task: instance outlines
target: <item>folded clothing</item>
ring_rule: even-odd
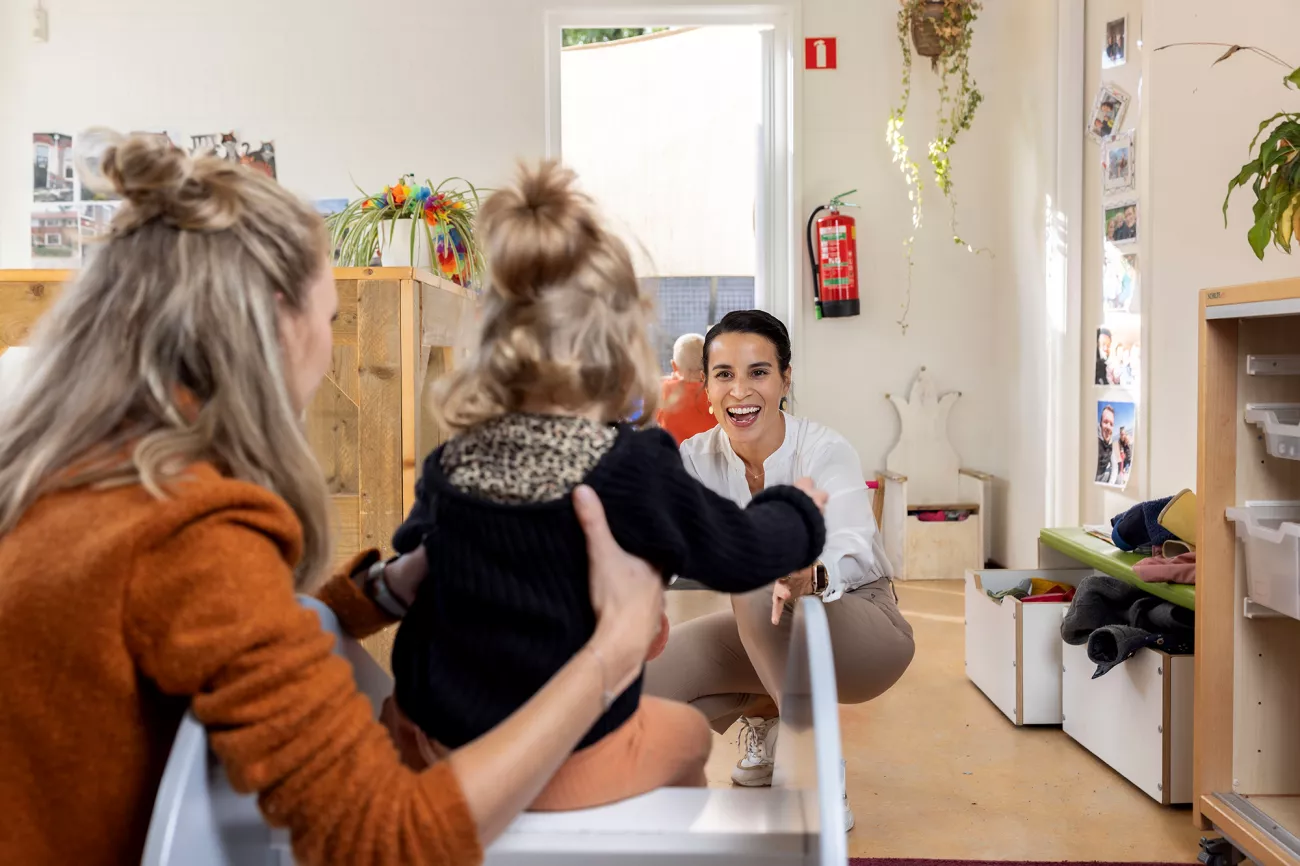
[[[1060,601],[1069,601],[1073,596],[1074,589],[1043,578],[1025,578],[1013,587],[998,591],[986,590],[986,594],[1000,604],[1004,598],[1013,598],[1027,602]],[[1050,595],[1070,596],[1056,599],[1046,598]]]
[[[1155,583],[1196,584],[1196,553],[1192,551],[1171,557],[1161,556],[1152,556],[1140,561],[1133,566],[1134,573],[1144,582]],[[1164,548],[1169,549],[1173,542],[1167,542]]]
[[[909,512],[909,516],[916,517],[919,522],[959,522],[967,520],[972,512],[965,510],[949,510],[947,511],[923,511]]]
[[[1021,599],[1022,603],[1026,604],[1035,603],[1069,603],[1075,596],[1077,590],[1073,587],[1058,587],[1051,591],[1043,594],[1030,596]]]
[[[1107,576],[1090,576],[1081,581],[1073,602],[1063,619],[1061,631],[1063,640],[1070,645],[1087,645],[1089,659],[1098,665],[1093,678],[1100,677],[1144,647],[1158,648],[1174,654],[1192,653],[1194,646],[1194,612],[1159,599],[1121,580]]]

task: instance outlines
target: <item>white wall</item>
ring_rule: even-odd
[[[897,324],[905,297],[906,267],[901,246],[910,229],[910,202],[885,140],[885,120],[899,96],[900,61],[895,28],[896,4],[805,0],[803,11],[804,34],[838,36],[839,71],[804,73],[802,155],[804,212],[836,193],[857,186],[863,315],[857,319],[808,322],[795,383],[800,410],[847,433],[869,467],[881,466],[898,433],[898,419],[883,394],[906,391],[919,367],[926,365],[940,388],[963,392],[951,415],[951,438],[965,465],[997,474],[1004,487],[992,555],[1004,562],[1032,566],[1046,507],[1046,463],[1045,206],[1055,170],[1055,5],[1041,0],[1003,0],[988,4],[975,28],[972,70],[987,99],[952,154],[961,229],[971,243],[991,248],[993,255],[974,256],[951,244],[946,206],[931,182],[927,187],[926,225],[917,237],[909,331],[903,337]],[[937,78],[924,60],[915,65],[908,137],[926,178],[925,142],[933,129]]]
[[[1148,51],[1149,158],[1141,157],[1150,175],[1149,224],[1151,228],[1150,363],[1151,436],[1158,445],[1151,455],[1152,494],[1167,495],[1196,484],[1198,293],[1201,289],[1300,275],[1300,258],[1270,249],[1261,264],[1246,242],[1253,197],[1248,189],[1237,195],[1229,211],[1230,225],[1225,231],[1221,207],[1229,181],[1248,160],[1247,147],[1260,122],[1281,110],[1300,111],[1300,93],[1282,90],[1283,69],[1244,53],[1211,69],[1210,64],[1223,49],[1208,47]],[[1213,40],[1261,47],[1300,65],[1300,6],[1291,0],[1263,0],[1247,8],[1212,0],[1147,0],[1144,38],[1149,49],[1175,42]]]
[[[630,247],[640,276],[753,276],[755,272],[755,217],[763,72],[760,34],[756,27],[709,27],[565,49],[561,62],[563,155]]]
[[[1084,383],[1081,391],[1079,472],[1080,476],[1080,523],[1099,524],[1160,492],[1150,492],[1148,482],[1154,440],[1149,439],[1147,373],[1141,371],[1137,388],[1097,387],[1092,384],[1097,350],[1096,330],[1104,325],[1115,331],[1115,342],[1133,342],[1129,335],[1144,337],[1143,330],[1150,325],[1146,267],[1150,250],[1147,176],[1138,170],[1136,189],[1127,192],[1102,194],[1101,146],[1085,133],[1086,119],[1080,118],[1071,131],[1083,140],[1082,311],[1079,380]],[[1085,22],[1085,111],[1089,113],[1101,83],[1115,84],[1132,98],[1118,131],[1134,133],[1140,162],[1147,144],[1145,119],[1152,102],[1143,85],[1144,62],[1151,46],[1142,40],[1142,0],[1087,0]],[[1139,255],[1140,280],[1141,316],[1105,314],[1102,289],[1105,249],[1103,238],[1104,209],[1127,200],[1139,201],[1139,242],[1112,250]],[[1134,466],[1127,485],[1123,491],[1095,484],[1098,454],[1097,405],[1101,402],[1136,402],[1136,445],[1134,449]],[[1126,64],[1102,70],[1102,54],[1108,22],[1127,16]],[[1143,356],[1151,350],[1143,344]]]
[[[27,264],[30,136],[33,131],[75,132],[93,124],[191,134],[236,129],[250,138],[275,138],[281,181],[311,199],[350,194],[349,173],[369,188],[401,174],[463,175],[488,186],[509,177],[515,159],[544,153],[543,12],[575,4],[533,0],[452,3],[441,0],[388,0],[378,3],[236,0],[216,4],[187,0],[46,0],[52,32],[48,45],[28,43],[26,3],[6,3],[0,15],[0,268]],[[1032,564],[1035,536],[1043,521],[1046,482],[1044,210],[1054,171],[1056,8],[1044,0],[1002,0],[988,4],[975,35],[973,70],[988,100],[953,153],[963,232],[996,255],[973,257],[950,244],[943,202],[930,186],[927,228],[917,238],[910,332],[904,337],[897,326],[906,280],[901,244],[911,227],[907,194],[884,140],[885,119],[898,94],[900,61],[894,26],[896,3],[805,0],[796,3],[804,34],[839,38],[839,71],[801,73],[799,169],[804,213],[833,194],[857,186],[863,313],[858,319],[807,323],[795,356],[798,408],[848,435],[869,470],[880,467],[897,434],[897,421],[882,395],[907,388],[918,367],[926,364],[941,387],[962,391],[950,428],[964,463],[996,474],[1007,483],[993,555],[1016,564]],[[922,159],[935,108],[935,78],[923,61],[915,71],[910,137]],[[416,42],[430,54],[427,60],[410,58]],[[629,0],[609,5],[646,6],[651,0]]]

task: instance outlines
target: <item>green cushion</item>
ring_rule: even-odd
[[[1138,554],[1122,552],[1111,544],[1088,534],[1082,528],[1063,528],[1043,529],[1040,533],[1041,543],[1087,566],[1126,582],[1155,596],[1187,609],[1195,610],[1195,586],[1182,584],[1148,583],[1141,580],[1133,571],[1133,565],[1145,557]]]

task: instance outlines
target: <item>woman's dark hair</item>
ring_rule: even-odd
[[[760,310],[742,310],[728,313],[709,330],[705,338],[703,353],[704,368],[707,374],[710,345],[721,334],[736,333],[752,334],[765,338],[774,345],[780,371],[783,375],[790,369],[792,357],[791,344],[787,329],[780,320],[768,313]]]

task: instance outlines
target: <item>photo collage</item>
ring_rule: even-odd
[[[114,215],[120,204],[114,192],[102,190],[102,183],[83,182],[78,170],[78,159],[73,135],[53,132],[33,133],[33,187],[31,221],[31,254],[33,268],[78,268],[88,253],[93,250],[95,239],[107,234]],[[276,159],[274,142],[264,141],[256,145],[238,139],[234,133],[193,136],[186,150],[193,155],[209,155],[239,163],[276,179]],[[80,161],[94,173],[98,157],[84,154]],[[88,150],[98,152],[99,141]],[[170,140],[168,133],[153,133]]]
[[[1094,393],[1097,445],[1096,484],[1123,491],[1129,484],[1137,450],[1141,378],[1143,294],[1139,250],[1145,233],[1138,192],[1135,132],[1136,120],[1129,112],[1131,97],[1117,82],[1108,79],[1129,62],[1129,19],[1125,17],[1107,21],[1101,53],[1102,82],[1094,99],[1086,133],[1098,144],[1101,175],[1101,323],[1096,330],[1094,365],[1089,369]]]

